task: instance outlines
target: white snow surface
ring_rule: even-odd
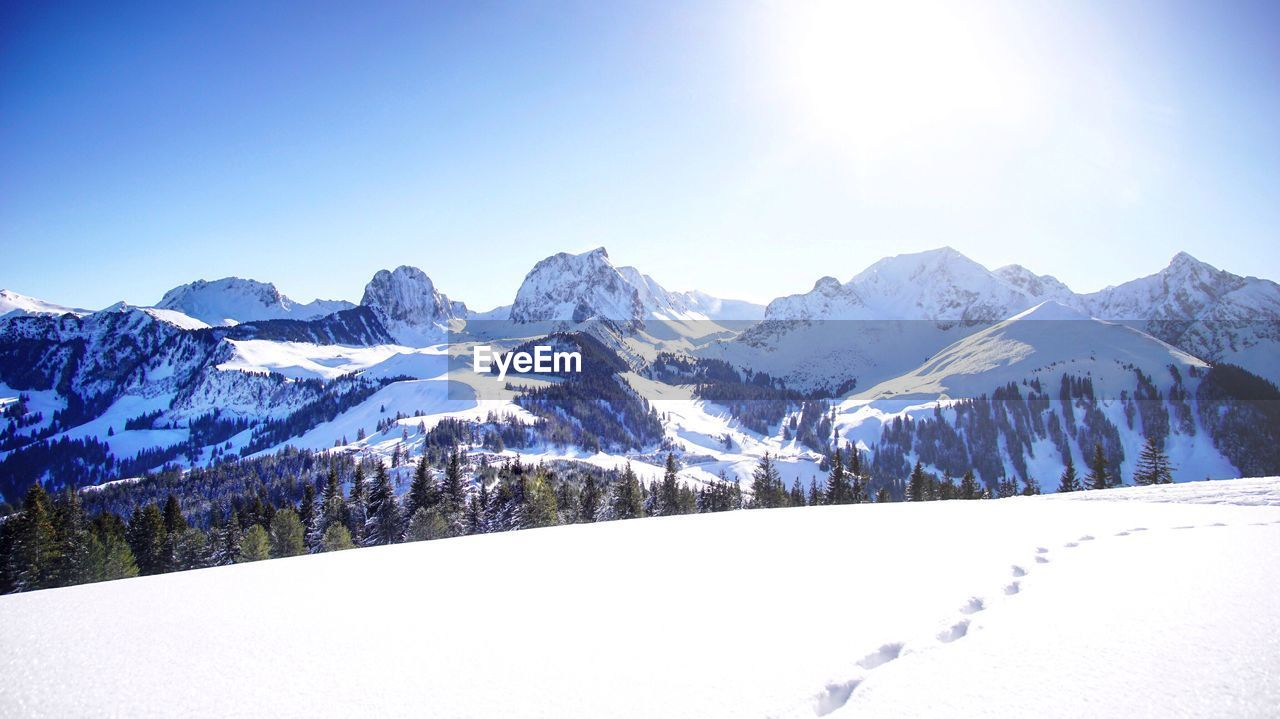
[[[299,303],[280,293],[273,284],[234,276],[211,281],[200,280],[168,290],[155,307],[159,309],[175,310],[211,326],[231,325],[256,320],[283,319],[312,319],[353,307],[350,302],[338,300],[318,300],[308,303]]]
[[[87,310],[72,308],[28,296],[6,289],[0,289],[0,318],[12,316],[21,316],[39,314],[54,314],[59,315],[69,313],[80,315],[87,314]]]
[[[349,551],[0,597],[0,713],[13,716],[123,716],[774,717],[852,716],[1271,717],[1280,702],[1280,614],[1273,609],[1280,582],[1280,477],[989,501],[801,508],[611,522]]]

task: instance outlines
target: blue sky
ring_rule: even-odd
[[[97,308],[121,299],[148,305],[174,284],[233,275],[271,281],[295,299],[358,297],[376,269],[410,263],[424,269],[443,291],[480,309],[509,302],[525,272],[544,255],[605,245],[617,264],[634,264],[669,287],[758,300],[806,290],[823,274],[846,280],[881,256],[950,245],[992,268],[1015,261],[1086,291],[1158,270],[1179,249],[1238,273],[1280,278],[1280,11],[1274,2],[982,2],[964,6],[920,1],[890,4],[817,2],[257,3],[4,3],[0,20],[0,286],[64,304]]]

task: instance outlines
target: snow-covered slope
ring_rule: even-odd
[[[339,300],[318,300],[308,303],[298,303],[281,294],[273,284],[233,277],[210,281],[200,280],[170,289],[157,304],[156,308],[174,310],[213,326],[223,326],[256,320],[279,319],[311,319],[354,307],[352,303]]]
[[[699,291],[676,292],[665,289],[651,277],[642,273],[634,267],[621,267],[618,272],[637,290],[647,319],[680,321],[719,320],[749,321],[763,319],[765,307],[748,301],[716,298]]]
[[[1117,399],[1123,390],[1132,391],[1135,367],[1149,376],[1165,376],[1172,365],[1185,375],[1208,366],[1202,361],[1125,324],[1097,320],[1053,301],[1048,301],[968,336],[943,349],[918,368],[864,390],[856,396],[861,399],[916,399],[977,398],[1005,385],[1040,378],[1051,386],[1065,373],[1090,377],[1098,396]]]
[[[1268,280],[1240,276],[1216,268],[1185,253],[1178,253],[1166,268],[1157,273],[1082,297],[1081,301],[1094,316],[1110,319],[1134,321],[1152,334],[1207,360],[1237,363],[1275,382],[1280,382],[1280,314],[1280,285]]]
[[[1280,584],[1280,479],[1102,491],[1073,496],[768,510],[579,525],[316,555],[0,597],[0,707],[6,715],[63,716],[105,711],[130,716],[188,715],[633,717],[1176,716],[1271,717],[1280,699],[1280,615],[1272,609]],[[345,623],[357,611],[360,630],[324,629]]]
[[[59,315],[68,313],[79,314],[87,314],[87,310],[72,308],[31,297],[6,289],[0,289],[0,318],[15,316],[22,316],[36,314],[48,314]]]

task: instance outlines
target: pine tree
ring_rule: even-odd
[[[959,498],[963,500],[969,500],[978,499],[980,495],[975,476],[972,470],[967,470],[963,476],[959,488]]]
[[[677,469],[674,454],[669,452],[666,459],[664,474],[655,505],[656,514],[660,516],[667,516],[679,514],[679,490],[677,478]]]
[[[171,492],[167,497],[163,512],[163,518],[166,534],[174,534],[186,529],[188,526],[187,520],[183,514],[178,500]]]
[[[322,539],[321,544],[321,551],[326,552],[339,551],[352,548],[354,547],[350,533],[346,527],[342,524],[335,523],[328,526]]]
[[[53,522],[53,514],[48,495],[40,484],[36,483],[29,488],[24,499],[23,509],[19,516],[4,523],[16,522],[9,550],[11,568],[9,572],[16,591],[27,591],[55,586],[61,557],[60,548]]]
[[[319,519],[319,513],[316,498],[315,486],[311,481],[307,481],[304,487],[303,497],[300,502],[298,513],[304,532],[304,538],[312,536],[316,531]]]
[[[837,448],[834,453],[828,475],[826,487],[826,503],[834,505],[848,503],[851,499],[848,482],[845,478],[845,469],[841,451]]]
[[[91,581],[92,568],[90,564],[88,521],[80,501],[79,493],[68,487],[54,509],[54,527],[58,545],[58,556],[53,579],[56,586],[66,586]]]
[[[1144,485],[1173,483],[1172,467],[1167,456],[1162,450],[1158,441],[1154,436],[1148,436],[1139,457],[1134,477],[1136,485]]]
[[[215,566],[222,566],[231,564],[237,561],[241,553],[242,531],[238,512],[233,508],[226,524],[217,540],[219,546],[215,548],[212,561]]]
[[[610,505],[612,519],[628,519],[644,517],[642,490],[639,482],[629,462],[628,462],[621,478],[615,485]]]
[[[540,470],[522,477],[523,489],[523,501],[517,510],[516,525],[519,529],[555,526],[558,522],[558,509],[555,492],[546,474]]]
[[[442,485],[440,495],[445,515],[452,518],[459,516],[465,501],[465,493],[461,463],[460,452],[455,449],[450,452]]]
[[[409,491],[406,496],[405,512],[411,517],[420,509],[433,509],[438,500],[438,494],[431,475],[427,457],[425,452],[416,467]]]
[[[264,560],[270,558],[270,539],[266,530],[261,525],[253,524],[244,534],[237,562],[248,562]]]
[[[305,553],[305,527],[298,514],[289,509],[284,509],[277,512],[272,519],[269,532],[270,550],[271,556],[278,558],[295,556]]]
[[[140,573],[144,575],[163,573],[170,570],[170,558],[168,554],[168,537],[163,513],[155,503],[150,503],[142,507],[136,508],[128,526],[126,537],[136,560]]]
[[[1101,443],[1095,443],[1093,454],[1089,464],[1090,472],[1086,478],[1086,483],[1089,489],[1104,489],[1112,486],[1108,474],[1107,463],[1104,451]]]
[[[595,522],[600,509],[601,494],[598,482],[593,474],[588,474],[584,481],[581,496],[581,522]]]
[[[1060,493],[1080,491],[1082,487],[1078,478],[1071,454],[1067,452],[1065,468],[1060,478],[1060,483],[1057,491]]]
[[[353,540],[356,544],[363,544],[364,530],[367,515],[367,504],[366,489],[364,485],[364,465],[357,463],[351,489],[347,501],[348,509],[347,514],[348,528]]]
[[[450,536],[449,526],[442,515],[439,506],[429,508],[421,507],[417,509],[410,519],[404,541],[422,541],[443,538]]]
[[[781,507],[786,505],[786,496],[780,473],[767,451],[759,461],[757,467],[753,473],[752,491],[753,497],[752,503],[753,507],[762,508]]]
[[[1025,496],[1041,495],[1041,488],[1039,482],[1034,478],[1029,476],[1024,479],[1024,487],[1021,493]]]
[[[816,506],[824,503],[816,483],[816,477],[812,477],[808,492],[807,503],[811,506]]]
[[[892,501],[892,497],[887,487],[881,487],[877,492],[875,498],[875,503],[887,503]]]
[[[367,516],[362,544],[366,546],[384,545],[398,542],[402,538],[403,530],[399,508],[386,468],[380,461],[375,468],[375,479],[369,494]]]
[[[169,541],[173,548],[173,562],[172,566],[174,571],[187,570],[205,567],[209,556],[207,535],[196,527],[187,527],[169,535]]]
[[[916,502],[924,501],[926,488],[926,479],[921,462],[917,461],[910,475],[908,483],[908,497],[909,501]]]

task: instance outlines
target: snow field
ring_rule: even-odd
[[[1280,478],[988,501],[797,508],[578,525],[311,556],[0,597],[0,713],[51,717],[113,711],[125,715],[385,715],[581,717],[901,716],[914,715],[1263,716],[1280,690],[1280,619],[1271,608],[1280,580],[1272,560],[1280,546]]]

